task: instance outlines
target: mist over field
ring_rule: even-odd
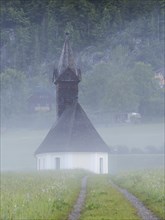
[[[36,170],[36,162],[34,153],[56,120],[56,101],[55,86],[52,82],[53,69],[57,67],[66,31],[70,32],[70,40],[73,50],[76,63],[82,73],[82,80],[79,85],[79,101],[103,139],[111,149],[109,169],[111,173],[122,170],[154,167],[159,167],[164,165],[163,155],[164,151],[164,90],[164,46],[164,10],[165,4],[164,0],[150,0],[142,1],[138,0],[98,1],[91,0],[71,1],[48,0],[38,1],[33,0],[23,1],[1,0],[1,44],[0,49],[1,55],[0,72],[1,80],[1,170]],[[139,113],[140,119],[128,117],[128,113]],[[40,96],[46,97],[43,102]]]
[[[115,149],[119,148],[118,152],[111,151],[109,159],[109,170],[110,174],[120,172],[118,171],[134,170],[150,168],[158,168],[164,166],[164,156],[163,152],[164,142],[164,128],[162,123],[139,124],[137,125],[127,124],[117,124],[106,126],[102,126],[95,124],[95,126],[100,135],[110,148]],[[46,129],[13,129],[5,133],[1,134],[1,171],[23,171],[36,170],[36,159],[34,153],[45,137],[49,130],[48,126]]]
[[[165,126],[165,59],[165,0],[0,0],[0,147],[0,172],[1,176],[0,187],[0,219],[16,220],[29,219],[83,220],[90,219],[132,219],[136,220],[145,219],[165,219],[164,213],[165,195]]]

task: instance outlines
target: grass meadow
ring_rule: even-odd
[[[81,183],[81,179],[85,172],[80,172],[74,171],[75,172],[68,171],[52,172],[48,172],[37,172],[27,173],[25,172],[21,173],[12,172],[14,173],[6,172],[1,174],[1,194],[0,219],[5,220],[16,220],[31,219],[35,220],[42,219],[47,220],[51,219],[62,220],[67,219],[68,215],[72,208],[76,200],[80,190]]]
[[[127,189],[141,200],[160,220],[164,220],[164,205],[165,201],[164,192],[164,182],[163,169],[149,170],[134,172],[129,172],[114,176],[104,175],[98,175],[79,170],[65,171],[20,172],[7,172],[1,173],[1,196],[0,219],[5,220],[25,220],[29,219],[66,220],[68,217],[76,201],[80,191],[81,184],[81,180],[84,175],[88,175],[87,188],[87,192],[84,207],[81,213],[80,220],[99,220],[103,219],[110,220],[140,220],[135,209],[129,201],[125,199],[123,195],[111,186],[110,180],[112,180],[120,186]]]

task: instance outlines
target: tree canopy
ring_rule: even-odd
[[[1,0],[0,10],[1,42],[0,48],[1,52],[1,75],[3,99],[9,99],[4,91],[7,89],[11,96],[16,94],[12,92],[11,86],[15,82],[24,85],[19,87],[19,91],[27,98],[27,94],[33,89],[34,83],[42,84],[46,87],[53,71],[54,65],[57,65],[64,39],[64,32],[69,30],[75,54],[76,60],[83,73],[83,81],[80,87],[80,100],[87,106],[93,110],[101,111],[118,112],[138,111],[144,114],[162,114],[163,108],[163,99],[164,91],[158,87],[154,80],[154,72],[158,69],[164,67],[164,20],[165,0],[104,0],[100,1],[96,0],[27,0]],[[4,109],[6,115],[6,108],[11,109],[12,102],[8,102]],[[18,100],[24,106],[24,101]],[[33,82],[28,84],[23,82]]]

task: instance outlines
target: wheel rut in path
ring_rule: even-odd
[[[110,184],[120,192],[128,199],[126,200],[129,200],[136,209],[139,216],[142,220],[159,220],[159,218],[158,218],[148,209],[147,209],[139,199],[130,193],[125,189],[123,189],[118,186],[111,181],[110,180]]]
[[[83,177],[81,184],[81,190],[78,198],[73,208],[73,209],[70,214],[68,218],[68,220],[78,220],[80,217],[80,213],[83,207],[85,200],[86,195],[87,181],[87,176]]]

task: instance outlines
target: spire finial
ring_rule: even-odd
[[[66,40],[67,39],[68,39],[70,34],[67,30],[65,33]]]
[[[59,62],[58,69],[58,76],[65,72],[65,70],[69,68],[72,72],[73,73],[78,77],[78,80],[80,80],[79,77],[80,79],[80,74],[79,74],[75,64],[72,50],[70,45],[69,38],[69,33],[67,30],[65,33],[65,39],[62,51]]]

